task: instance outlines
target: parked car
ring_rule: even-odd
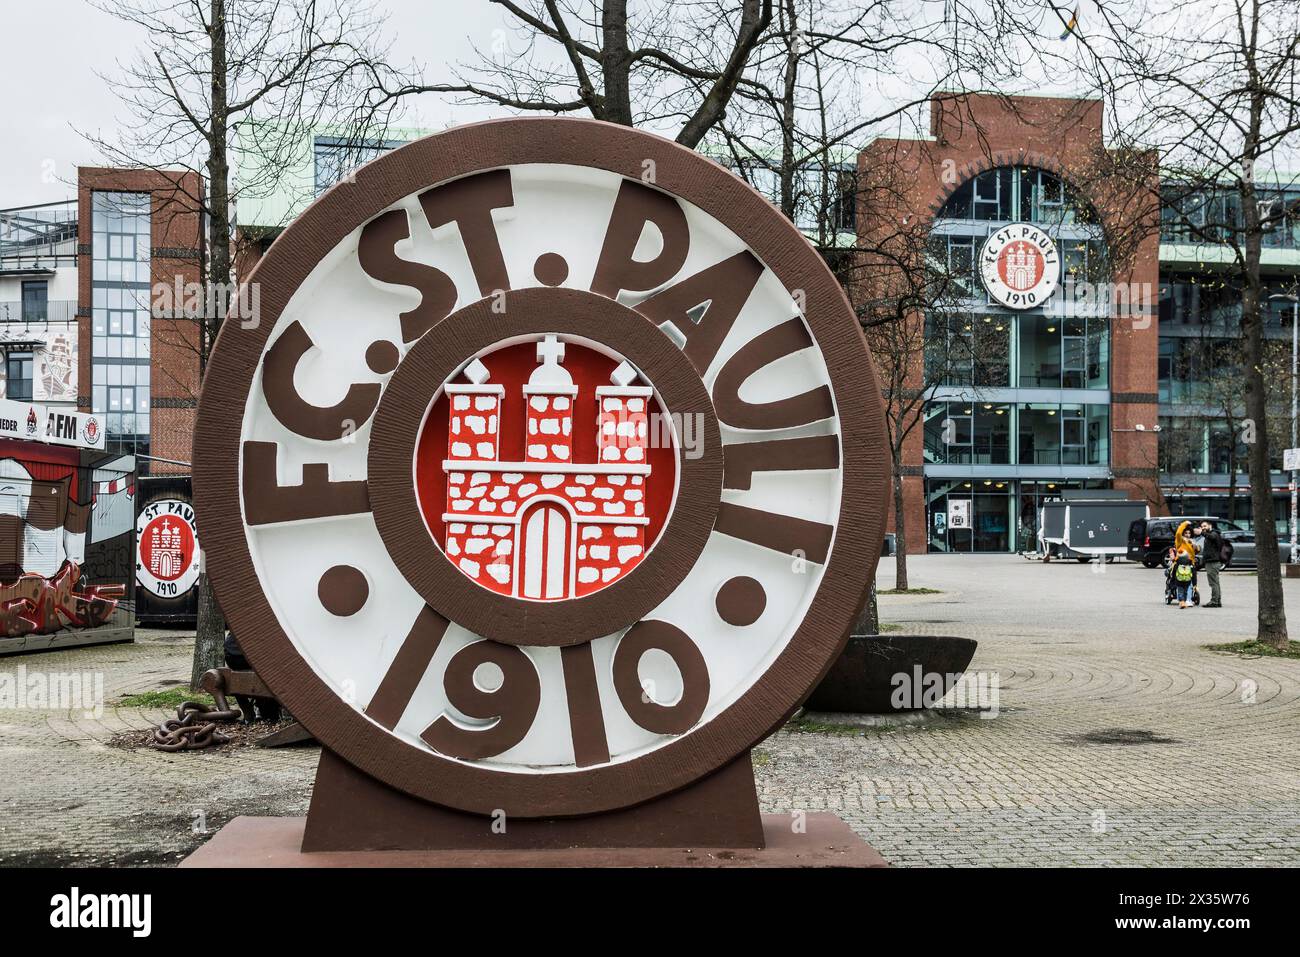
[[[1257,565],[1256,543],[1254,530],[1230,528],[1232,529],[1221,529],[1224,539],[1233,547],[1231,565],[1238,567],[1253,567]],[[1290,543],[1289,530],[1278,535],[1278,547],[1280,563],[1287,564],[1290,559]]]
[[[1253,546],[1253,533],[1247,531],[1235,523],[1214,516],[1188,515],[1149,518],[1132,522],[1129,528],[1127,558],[1131,561],[1138,561],[1150,568],[1160,567],[1165,563],[1169,550],[1173,547],[1175,534],[1180,524],[1186,520],[1195,524],[1208,520],[1221,533],[1233,549],[1228,565],[1237,562],[1237,542],[1236,535],[1249,536],[1251,544],[1251,563],[1254,563]],[[1202,563],[1198,555],[1198,566]]]

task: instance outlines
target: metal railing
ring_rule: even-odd
[[[0,301],[0,323],[24,323],[34,325],[41,325],[52,323],[72,322],[76,320],[77,302],[72,300],[51,300],[41,305],[27,304],[25,308],[23,301]]]

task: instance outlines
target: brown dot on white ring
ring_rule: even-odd
[[[366,363],[371,370],[378,374],[387,374],[397,367],[400,357],[399,350],[395,344],[386,340],[377,340],[368,347],[365,356]]]
[[[318,585],[318,597],[323,607],[333,615],[341,617],[351,616],[360,611],[368,599],[369,588],[365,575],[357,568],[347,565],[335,565],[321,575]]]
[[[760,618],[766,607],[767,598],[763,586],[756,579],[746,576],[738,576],[730,579],[719,588],[715,598],[715,607],[720,618],[731,625],[741,627],[752,624]]]
[[[569,272],[569,265],[562,255],[548,251],[538,257],[534,265],[534,274],[538,281],[544,285],[552,287],[559,286],[567,279]]]

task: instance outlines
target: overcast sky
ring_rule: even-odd
[[[103,161],[78,130],[96,134],[111,142],[123,123],[133,122],[127,111],[96,73],[112,76],[144,46],[144,32],[96,9],[84,0],[41,0],[35,3],[0,0],[0,35],[6,42],[0,61],[0,85],[5,101],[0,110],[0,208],[67,199],[75,194],[76,167]],[[516,23],[497,6],[482,0],[375,0],[389,15],[386,33],[394,45],[389,60],[396,65],[418,64],[429,82],[448,80],[454,63],[474,60],[472,44],[490,49],[495,39],[514,35],[494,33]],[[400,125],[437,128],[507,112],[497,108],[455,106],[438,97],[426,96],[409,104]],[[925,86],[923,56],[915,76],[876,76],[859,91],[860,102],[842,104],[869,114],[879,112],[883,98],[908,97]],[[1048,92],[1042,79],[1034,90]],[[1052,19],[1049,34],[1060,28]],[[1082,7],[1090,7],[1095,0],[1084,0]]]
[[[114,74],[118,61],[128,61],[143,39],[141,32],[93,8],[83,0],[42,0],[34,4],[0,0],[0,35],[6,42],[0,61],[0,90],[4,90],[4,104],[0,108],[0,209],[74,197],[75,167],[97,163],[96,151],[76,130],[99,132],[109,140],[125,112],[121,104],[95,73]],[[380,0],[390,14],[388,33],[393,42],[393,62],[422,62],[432,68],[471,57],[471,41],[488,46],[493,32],[505,22],[500,9],[485,3],[470,3],[463,0]],[[422,97],[409,124],[437,128],[455,120],[475,119],[483,112],[450,106],[433,97]]]

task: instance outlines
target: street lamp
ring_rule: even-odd
[[[1297,358],[1300,351],[1300,297],[1295,292],[1271,294],[1269,300],[1283,299],[1292,302],[1293,323],[1292,334],[1291,389],[1291,449],[1297,449]],[[1290,544],[1289,564],[1297,563],[1297,471],[1293,467],[1290,471],[1290,516],[1289,520]]]

